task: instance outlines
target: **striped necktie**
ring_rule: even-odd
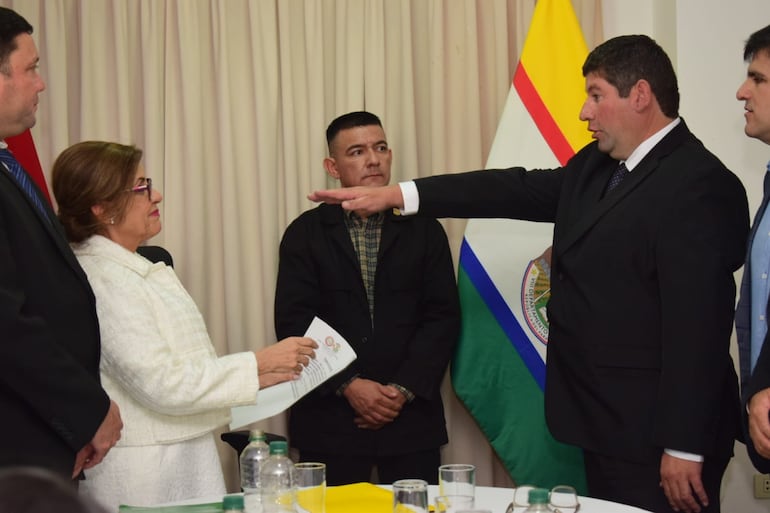
[[[2,148],[0,151],[0,160],[7,168],[10,174],[21,187],[38,210],[49,223],[51,222],[50,218],[44,206],[41,197],[32,181],[24,169],[7,148]]]

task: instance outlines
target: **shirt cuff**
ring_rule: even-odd
[[[337,389],[335,393],[338,396],[343,396],[344,390],[349,386],[352,381],[359,378],[361,376],[358,374],[356,374],[350,378],[340,385]]]
[[[704,456],[702,455],[675,450],[669,449],[664,449],[665,453],[669,455],[677,458],[695,462],[704,462]]]
[[[414,181],[409,181],[405,182],[399,182],[399,187],[400,187],[404,205],[404,209],[399,209],[402,215],[412,215],[417,213],[419,209],[419,194],[416,185]]]
[[[405,397],[407,402],[411,402],[414,400],[415,396],[411,391],[401,385],[392,382],[388,385],[392,386],[398,390]]]

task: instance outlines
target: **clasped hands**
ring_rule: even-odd
[[[377,430],[396,419],[400,413],[403,406],[406,402],[405,396],[397,389],[391,385],[386,385],[364,378],[356,378],[344,389],[343,394],[355,412],[354,422],[356,426],[362,429]]]

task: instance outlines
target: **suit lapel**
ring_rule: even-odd
[[[683,120],[651,150],[617,188],[607,195],[603,195],[609,178],[620,162],[605,155],[600,155],[588,162],[585,167],[589,172],[583,174],[583,183],[578,183],[573,197],[575,204],[570,206],[569,216],[575,216],[576,220],[563,232],[556,251],[561,255],[578,241],[601,220],[605,214],[623,202],[624,198],[631,194],[650,176],[658,169],[661,159],[679,147],[691,135]],[[594,167],[598,172],[590,171]]]
[[[332,251],[333,255],[342,254],[343,260],[337,264],[341,266],[339,274],[340,286],[349,290],[358,301],[368,306],[368,300],[361,272],[360,264],[344,219],[345,212],[340,205],[323,204],[319,206],[322,224],[329,226],[328,233],[330,241],[340,252]]]
[[[46,219],[34,204],[27,194],[4,167],[0,174],[14,189],[22,197],[24,201],[34,213],[37,221],[50,238],[63,258],[72,269],[90,293],[91,290],[87,277],[78,262],[71,248],[64,232],[63,228],[51,206],[46,200],[42,202],[49,219]],[[30,218],[29,223],[33,222]]]
[[[386,253],[395,243],[398,239],[400,234],[400,225],[402,222],[409,221],[407,217],[396,215],[393,212],[389,211],[385,213],[385,218],[383,224],[379,250],[378,253],[378,262],[382,261]]]
[[[329,226],[329,232],[332,243],[338,247],[338,248],[351,265],[358,270],[358,261],[343,217],[344,213],[343,209],[338,205],[323,204],[319,207],[320,211],[322,223]]]

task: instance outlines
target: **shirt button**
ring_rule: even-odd
[[[760,315],[759,318],[761,321],[765,321],[765,315]]]
[[[767,279],[768,274],[766,273],[762,273],[761,278],[763,279]]]

